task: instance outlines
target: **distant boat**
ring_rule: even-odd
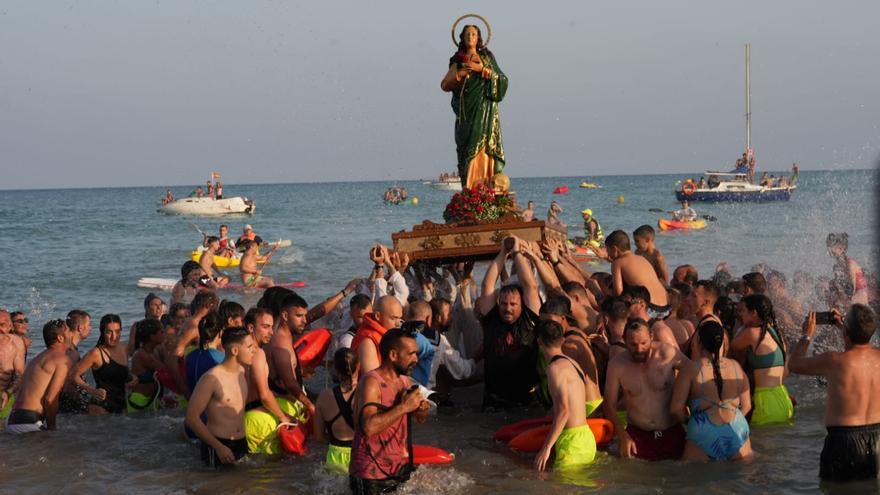
[[[443,190],[456,191],[462,191],[461,178],[457,176],[447,175],[449,176],[442,176],[436,180],[424,182],[434,188]]]
[[[739,167],[731,173],[708,171],[703,174],[709,177],[705,185],[697,185],[693,180],[679,181],[674,190],[677,200],[682,201],[713,202],[755,202],[788,201],[797,186],[791,183],[796,180],[794,176],[788,184],[781,180],[779,185],[771,186],[764,186],[752,183],[746,169]],[[746,72],[746,154],[749,158],[754,153],[751,147],[750,60],[750,44],[745,44]]]
[[[595,189],[601,188],[601,186],[595,183],[584,181],[579,186],[580,188]]]
[[[231,214],[254,214],[255,210],[255,202],[245,197],[235,197],[219,199],[215,199],[210,197],[188,197],[175,200],[160,207],[157,211],[163,213],[170,215],[192,215],[215,216]]]

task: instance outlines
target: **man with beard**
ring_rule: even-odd
[[[663,319],[656,318],[652,318],[649,312],[650,306],[650,295],[647,289],[641,286],[627,286],[621,297],[629,306],[629,317],[641,319],[647,322],[653,337],[657,340],[675,346],[679,345],[672,330]]]
[[[620,441],[620,455],[625,458],[633,457],[648,460],[680,459],[683,453],[686,441],[685,431],[681,424],[670,413],[670,403],[676,377],[675,372],[685,358],[676,347],[656,340],[644,320],[633,318],[628,321],[624,331],[624,336],[627,352],[619,354],[609,363],[606,380],[604,408],[606,417],[613,421]],[[616,409],[621,389],[627,414],[627,425],[625,429]]]
[[[245,317],[245,327],[255,340],[256,348],[252,363],[246,371],[248,386],[248,395],[245,407],[245,428],[249,453],[280,454],[278,441],[274,434],[279,423],[290,423],[291,419],[281,408],[269,385],[269,367],[266,353],[262,348],[270,342],[274,334],[273,328],[274,324],[272,314],[267,310],[259,308],[250,308]]]
[[[485,380],[483,408],[515,407],[532,402],[532,389],[538,384],[537,363],[537,351],[533,330],[538,320],[537,316],[541,303],[531,265],[520,251],[521,241],[514,237],[505,239],[499,253],[488,268],[482,284],[482,293],[475,306],[475,313],[480,316],[484,337]],[[508,256],[512,257],[520,285],[507,285],[496,291],[496,283]]]
[[[304,420],[314,414],[315,407],[307,395],[303,383],[303,372],[294,348],[294,341],[304,333],[308,320],[308,306],[305,300],[293,292],[285,297],[280,306],[280,322],[266,349],[269,372],[269,386],[276,395],[282,396],[283,402],[279,403],[288,415]],[[290,408],[284,409],[289,404]]]
[[[354,407],[356,423],[349,470],[350,486],[354,494],[389,493],[408,480],[412,469],[412,459],[409,414],[413,415],[420,424],[427,419],[428,404],[408,376],[416,366],[418,359],[418,347],[413,334],[398,327],[386,332],[380,342],[381,365],[363,376],[355,396]]]

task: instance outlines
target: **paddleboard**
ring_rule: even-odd
[[[163,278],[157,278],[145,277],[139,279],[137,283],[138,287],[150,289],[155,289],[167,291],[171,291],[176,283],[177,279]],[[295,281],[290,283],[280,284],[276,284],[276,286],[294,289],[295,288],[302,288],[306,286],[305,281]],[[240,284],[229,284],[226,286],[219,289],[221,290],[236,290],[253,289]]]

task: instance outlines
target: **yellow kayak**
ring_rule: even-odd
[[[214,255],[214,264],[219,268],[235,268],[239,266],[240,262],[240,258],[232,258],[224,256]],[[191,259],[196,262],[199,262],[202,252],[203,251],[198,249],[191,252]],[[264,259],[258,257],[257,263],[260,264],[266,263]]]
[[[705,219],[699,219],[691,221],[683,221],[668,219],[658,219],[658,226],[662,231],[677,230],[699,230],[707,227],[707,223]]]
[[[579,187],[582,188],[588,188],[592,189],[601,188],[601,186],[595,183],[587,182],[585,181],[581,183]]]

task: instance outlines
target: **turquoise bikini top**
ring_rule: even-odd
[[[767,369],[779,366],[784,366],[785,362],[781,343],[775,328],[770,327],[767,332],[777,344],[777,349],[770,353],[757,356],[751,346],[748,347],[746,356],[748,364],[753,370],[762,369]]]

